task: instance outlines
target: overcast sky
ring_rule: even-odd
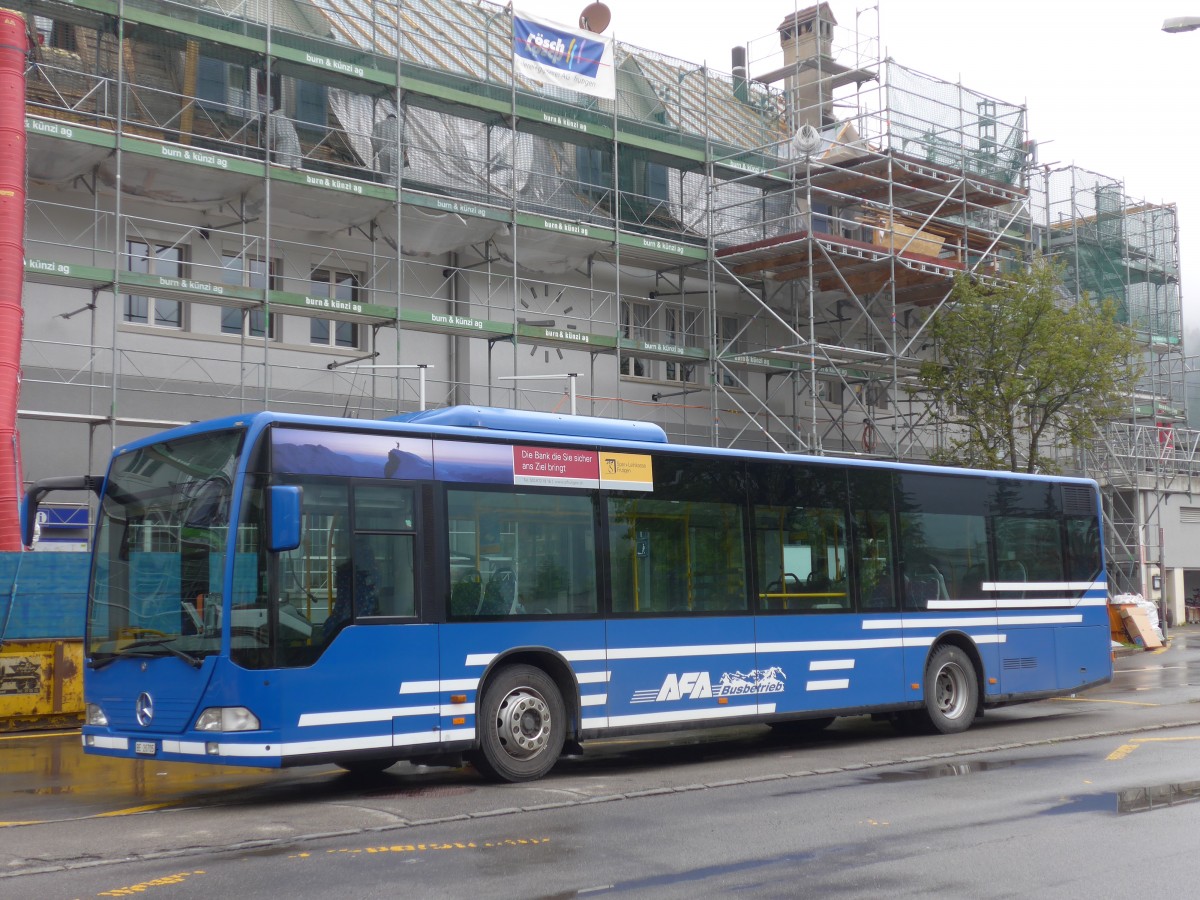
[[[1200,14],[1200,0],[1091,0],[1005,0],[986,4],[964,0],[830,0],[839,29],[835,44],[851,43],[857,21],[860,33],[879,34],[882,53],[901,64],[1015,105],[1027,105],[1029,136],[1039,143],[1039,163],[1074,165],[1123,182],[1130,198],[1153,203],[1175,203],[1179,208],[1185,332],[1200,332],[1200,116],[1200,31],[1171,35],[1160,31],[1165,17]],[[786,15],[813,4],[794,0],[605,0],[613,15],[607,32],[618,40],[728,72],[732,45],[751,44],[751,77],[755,76],[755,48],[765,52],[777,38],[769,38]],[[588,0],[517,0],[516,9],[573,25]],[[1200,354],[1200,346],[1189,337],[1187,352]]]

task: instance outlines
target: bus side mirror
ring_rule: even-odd
[[[34,539],[35,526],[40,502],[45,495],[54,491],[65,490],[90,490],[98,497],[102,495],[103,479],[95,476],[68,476],[41,479],[35,482],[26,493],[23,499],[20,510],[22,542],[25,547],[31,547]]]
[[[301,510],[302,488],[294,485],[277,485],[269,487],[269,538],[268,549],[272,552],[284,552],[296,549],[301,543]]]

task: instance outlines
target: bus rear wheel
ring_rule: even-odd
[[[975,718],[978,708],[978,683],[974,666],[963,650],[951,645],[943,645],[930,657],[925,674],[925,709],[916,714],[925,730],[931,733],[953,734],[967,730]]]
[[[535,780],[547,774],[557,761],[564,743],[566,719],[565,706],[555,683],[544,671],[529,665],[513,665],[503,669],[488,683],[478,712],[479,748],[473,760],[483,775],[492,781],[519,782]]]

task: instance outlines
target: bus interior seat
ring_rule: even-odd
[[[1023,564],[1018,560],[1004,560],[999,563],[999,581],[1024,582],[1028,580],[1026,569]]]
[[[479,569],[470,569],[463,573],[454,585],[451,592],[451,610],[454,615],[468,616],[477,613],[482,595],[482,577]]]
[[[963,598],[977,599],[983,596],[982,584],[988,580],[985,564],[974,564],[967,569],[962,579],[960,593]]]
[[[518,610],[518,605],[516,601],[516,581],[515,574],[511,568],[503,567],[494,571],[490,577],[480,599],[477,615],[508,615],[515,614]]]
[[[783,594],[794,594],[800,592],[801,584],[799,577],[791,573],[784,573],[783,578],[769,582],[760,598],[765,609],[783,609],[787,607],[788,598],[778,595]]]
[[[1007,582],[1024,583],[1028,581],[1028,576],[1024,565],[1018,560],[1001,560],[998,566],[998,580],[1002,582]],[[1021,590],[1017,592],[1018,597],[1024,597],[1024,591]]]
[[[940,571],[936,567],[929,565],[926,570],[918,574],[905,577],[909,608],[927,608],[929,600],[948,599],[948,594],[944,579]]]
[[[881,582],[876,585],[862,603],[862,610],[889,610],[894,609],[895,603],[890,582],[886,583]]]

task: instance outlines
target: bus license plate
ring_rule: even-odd
[[[152,756],[156,754],[156,743],[153,741],[135,741],[135,753],[139,755],[150,755]]]

